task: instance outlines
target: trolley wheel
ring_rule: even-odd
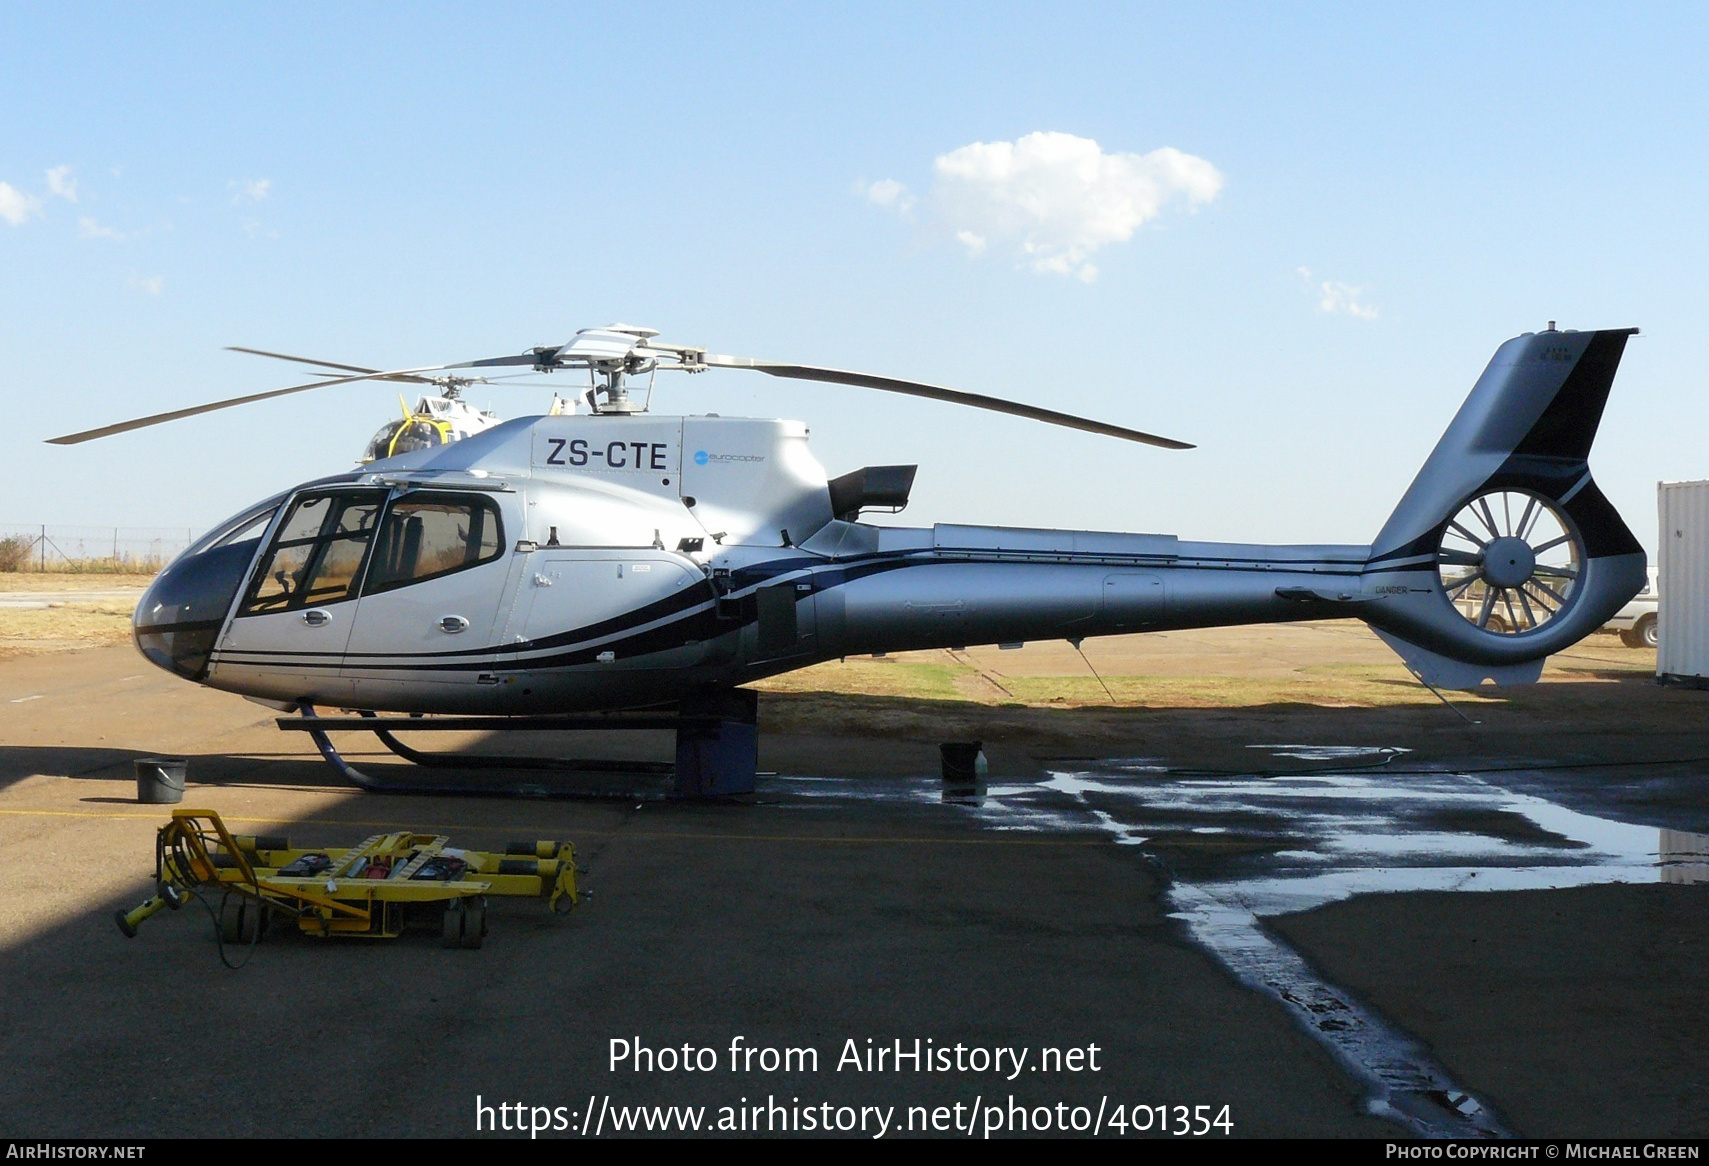
[[[486,899],[482,896],[473,896],[465,901],[464,918],[462,936],[462,947],[469,949],[479,949],[487,932],[486,919]]]
[[[228,892],[222,900],[219,917],[219,932],[221,941],[226,944],[251,944],[259,941],[267,933],[270,914],[266,907],[241,894]]]
[[[486,901],[481,895],[455,899],[449,902],[444,916],[442,934],[444,946],[452,948],[479,949],[486,932]]]

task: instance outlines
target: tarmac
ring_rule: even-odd
[[[1289,726],[1296,740],[1409,742],[1434,765],[1521,758],[1511,784],[1614,819],[1684,830],[1709,828],[1704,739],[1709,697],[1623,680],[1537,696],[1531,734],[1472,731],[1438,706],[1349,710],[955,710],[913,733],[881,728],[916,714],[878,702],[782,693],[764,698],[761,793],[742,804],[371,795],[341,785],[302,734],[278,732],[271,710],[179,681],[118,646],[0,660],[0,1049],[20,1071],[0,1097],[0,1133],[7,1137],[530,1136],[494,1126],[547,1122],[551,1136],[615,1135],[624,1121],[743,1122],[730,1131],[996,1137],[1095,1119],[1103,1136],[1156,1136],[1224,1117],[1233,1136],[1406,1138],[1418,1129],[1372,1112],[1370,1085],[1276,998],[1243,982],[1170,914],[1171,861],[1087,827],[1019,830],[929,794],[945,723],[989,740],[995,781],[1038,782],[1075,741],[1095,755],[1246,761],[1240,750]],[[1332,981],[1419,1041],[1513,1133],[1535,1136],[1704,1136],[1706,887],[1661,883],[1499,893],[1366,895],[1265,924]],[[348,845],[386,828],[432,831],[477,848],[521,838],[573,839],[593,898],[565,919],[530,901],[495,901],[481,951],[445,950],[433,929],[392,941],[327,942],[274,932],[236,972],[221,965],[202,907],[158,915],[127,941],[111,918],[150,893],[154,834],[168,810],[137,804],[132,761],[148,754],[189,758],[188,806],[211,807],[242,832],[288,833],[296,845]],[[869,1051],[959,1050],[960,1065],[893,1059],[878,1068]],[[350,738],[355,764],[396,775],[397,761]],[[668,737],[588,745],[668,757]],[[772,1072],[740,1049],[796,1050]],[[1526,708],[1486,709],[1491,725]]]
[[[92,604],[127,601],[134,603],[137,597],[136,589],[128,587],[108,587],[104,588],[83,588],[50,591],[0,590],[0,610],[41,610],[77,604]]]

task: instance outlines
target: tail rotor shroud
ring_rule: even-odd
[[[1540,629],[1573,604],[1585,557],[1583,541],[1568,516],[1547,499],[1534,492],[1512,489],[1484,491],[1466,502],[1444,526],[1436,551],[1437,572],[1443,593],[1459,614],[1481,631],[1512,637]]]

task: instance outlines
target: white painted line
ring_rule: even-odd
[[[8,703],[22,703],[34,700],[43,699],[42,695],[38,694],[10,700]]]

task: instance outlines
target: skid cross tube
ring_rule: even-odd
[[[717,716],[650,713],[581,716],[559,715],[504,717],[465,716],[423,717],[383,717],[366,710],[355,716],[327,717],[318,715],[310,701],[299,702],[300,717],[278,717],[280,730],[308,732],[323,758],[351,783],[369,792],[612,800],[652,800],[663,794],[629,790],[605,792],[526,782],[471,787],[434,781],[386,780],[362,772],[341,756],[327,734],[332,731],[371,731],[388,750],[414,764],[432,769],[551,771],[565,773],[599,773],[657,777],[682,776],[676,763],[616,759],[580,759],[428,753],[402,743],[396,732],[439,732],[673,730],[677,735],[679,761],[685,740],[718,740],[727,723]],[[679,789],[678,794],[702,795],[712,791]],[[752,792],[751,771],[744,789],[733,792]]]
[[[460,768],[537,769],[576,772],[609,772],[668,776],[675,771],[673,763],[609,759],[566,759],[519,756],[494,756],[425,753],[404,744],[391,731],[392,726],[376,714],[364,711],[360,717],[364,722],[349,727],[372,730],[382,743],[395,754],[423,767],[436,768]],[[681,723],[671,718],[658,718],[671,723],[656,726],[637,724],[614,726],[620,728],[676,728]],[[414,724],[408,722],[395,725],[401,729],[413,729]],[[565,729],[583,729],[589,726],[565,725]],[[548,728],[553,726],[528,725],[523,728]],[[497,729],[512,727],[493,725],[481,728]]]

